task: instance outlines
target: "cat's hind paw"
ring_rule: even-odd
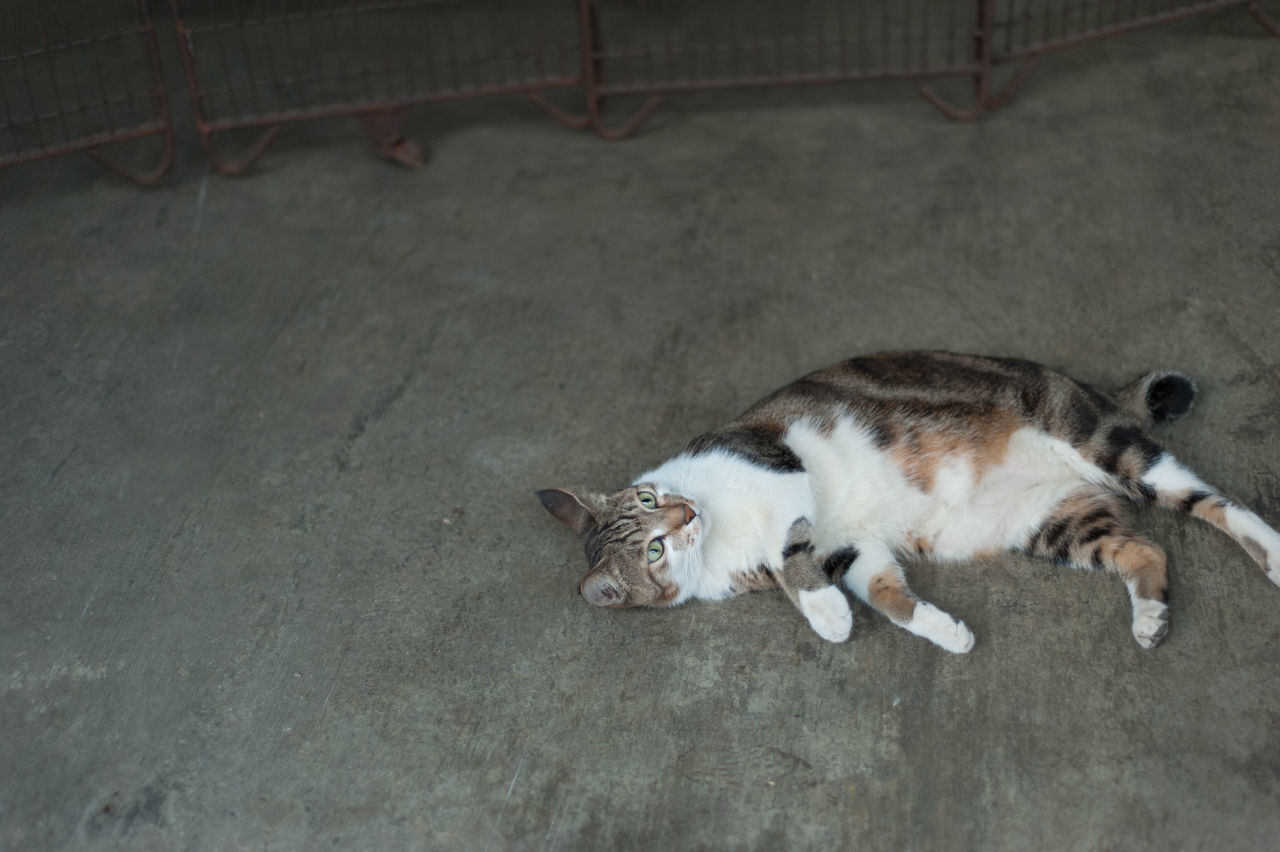
[[[916,604],[911,620],[905,626],[908,631],[927,639],[947,651],[959,654],[968,652],[974,645],[974,636],[964,623],[928,603],[921,601]]]
[[[816,633],[827,641],[838,643],[847,640],[852,630],[853,614],[848,601],[843,592],[837,586],[828,586],[817,590],[802,590],[798,593],[799,607]]]
[[[1139,645],[1146,649],[1153,648],[1167,633],[1169,626],[1169,615],[1168,606],[1163,602],[1138,597],[1134,602],[1132,632]]]

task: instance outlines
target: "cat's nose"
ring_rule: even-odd
[[[696,513],[690,505],[686,503],[683,507],[684,515],[684,524],[687,525],[696,517]]]

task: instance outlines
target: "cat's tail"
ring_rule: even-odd
[[[1184,374],[1175,370],[1157,370],[1143,376],[1113,395],[1116,402],[1121,408],[1136,418],[1147,427],[1173,422],[1189,412],[1197,395],[1196,384]]]

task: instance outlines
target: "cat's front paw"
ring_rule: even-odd
[[[835,586],[828,586],[818,590],[801,590],[798,595],[800,608],[817,634],[827,641],[839,643],[847,640],[851,632],[853,621],[853,614],[848,601],[843,592]]]

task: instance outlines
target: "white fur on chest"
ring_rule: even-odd
[[[634,484],[651,483],[664,493],[680,494],[695,501],[706,524],[698,550],[673,559],[672,568],[682,591],[676,603],[688,598],[719,599],[733,595],[732,576],[766,565],[778,569],[789,526],[799,517],[811,517],[813,506],[806,473],[781,473],[751,463],[732,453],[717,450],[693,456],[680,455],[636,479]]]
[[[809,477],[813,502],[816,549],[821,552],[860,542],[880,542],[894,549],[908,549],[917,539],[927,543],[937,558],[963,559],[984,551],[1019,547],[1042,522],[1055,505],[1087,481],[1100,482],[1107,476],[1064,442],[1033,428],[1022,428],[1011,435],[1004,458],[980,472],[970,456],[961,454],[942,460],[935,468],[932,486],[927,493],[910,482],[885,451],[877,448],[870,432],[851,419],[843,419],[827,433],[804,421],[792,425],[783,440],[800,457]]]

